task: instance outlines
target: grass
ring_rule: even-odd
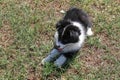
[[[55,80],[53,79],[60,80],[120,80],[120,72],[119,74],[120,68],[120,35],[119,37],[120,31],[120,1],[118,0],[97,0],[99,1],[93,0],[48,0],[0,0],[0,80]],[[46,66],[42,66],[40,65],[41,61],[50,51],[53,45],[53,37],[55,30],[55,25],[58,20],[64,15],[60,13],[60,10],[67,10],[67,9],[72,6],[76,6],[79,8],[81,8],[87,12],[92,20],[93,24],[93,26],[94,36],[90,37],[87,38],[85,43],[83,47],[79,52],[77,56],[73,60],[68,63],[68,65],[61,69],[57,69],[56,67],[51,64],[47,64]]]

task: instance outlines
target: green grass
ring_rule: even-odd
[[[120,33],[120,4],[119,0],[65,0],[0,0],[0,80],[54,80],[52,79],[61,80],[120,80],[120,72],[119,74],[120,68]],[[46,56],[47,56],[51,49],[53,45],[53,37],[55,30],[55,25],[58,20],[64,15],[60,13],[60,10],[67,10],[67,9],[72,6],[77,6],[75,7],[81,8],[87,12],[92,20],[93,24],[93,26],[94,36],[90,37],[87,38],[85,43],[83,47],[79,52],[77,56],[73,60],[68,62],[68,65],[63,68],[59,69],[58,69],[54,66],[52,64],[48,64],[44,66],[41,66],[41,60]]]

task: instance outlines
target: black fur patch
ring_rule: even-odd
[[[90,21],[88,16],[83,10],[76,8],[72,8],[68,10],[62,20],[61,20],[56,24],[56,28],[58,32],[58,38],[59,42],[64,43],[62,44],[75,43],[79,41],[79,37],[81,33],[80,34],[80,29],[76,26],[73,25],[72,22],[77,22],[83,25],[85,30],[86,31],[87,31],[87,27],[91,27],[92,26],[91,21]]]
[[[71,24],[69,21],[65,20],[60,20],[56,25],[57,30],[58,29],[66,27],[66,26]]]
[[[72,8],[70,9],[69,9],[63,19],[66,20],[76,21],[82,24],[86,27],[91,27],[92,25],[92,24],[88,16],[83,10],[76,8]]]
[[[58,40],[62,42],[61,43],[65,44],[78,42],[79,40],[80,31],[78,27],[71,25],[67,25],[66,27],[62,28],[61,28],[58,30],[59,38]],[[65,29],[65,30],[64,31],[64,29]]]

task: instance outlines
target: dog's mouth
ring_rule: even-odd
[[[71,45],[67,45],[61,48],[60,46],[54,46],[55,48],[56,49],[61,52],[62,51],[67,47]]]
[[[64,48],[57,48],[57,50],[61,52],[63,49]]]
[[[61,52],[64,48],[65,47],[61,48],[60,46],[54,46],[54,48]]]
[[[55,46],[55,50],[56,49],[61,52],[61,51],[64,49],[59,47],[61,46]]]

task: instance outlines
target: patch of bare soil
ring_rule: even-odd
[[[101,58],[104,53],[104,51],[103,50],[91,48],[91,51],[90,49],[86,48],[82,48],[84,49],[82,50],[86,52],[83,53],[87,53],[86,54],[81,56],[80,59],[81,60],[83,61],[86,67],[97,67],[102,64],[102,59]],[[84,50],[88,50],[86,51]],[[90,50],[90,53],[89,51]]]
[[[103,45],[105,45],[108,49],[110,54],[114,56],[118,59],[119,59],[118,56],[120,57],[120,53],[119,55],[120,51],[119,43],[120,41],[119,36],[117,39],[116,35],[110,37],[110,35],[103,34],[103,36],[100,36],[102,40],[101,40]],[[116,31],[116,33],[117,33],[117,32]],[[119,32],[118,33],[119,35]]]
[[[88,46],[86,43],[82,49],[82,53],[86,53],[84,54],[81,56],[80,56],[79,60],[83,62],[85,67],[85,70],[90,67],[95,68],[96,68],[96,69],[100,67],[104,67],[110,65],[114,65],[114,61],[110,59],[105,59],[107,58],[104,59],[103,57],[113,57],[117,59],[115,60],[120,60],[119,58],[120,56],[119,52],[120,54],[119,50],[120,51],[119,49],[120,47],[115,46],[117,45],[119,41],[115,41],[115,40],[109,38],[108,35],[104,34],[98,36],[101,38],[101,44],[105,46],[106,47],[97,48],[94,46]]]
[[[5,48],[9,46],[13,43],[14,39],[13,32],[10,26],[8,25],[4,25],[0,30],[0,47],[4,47]]]

